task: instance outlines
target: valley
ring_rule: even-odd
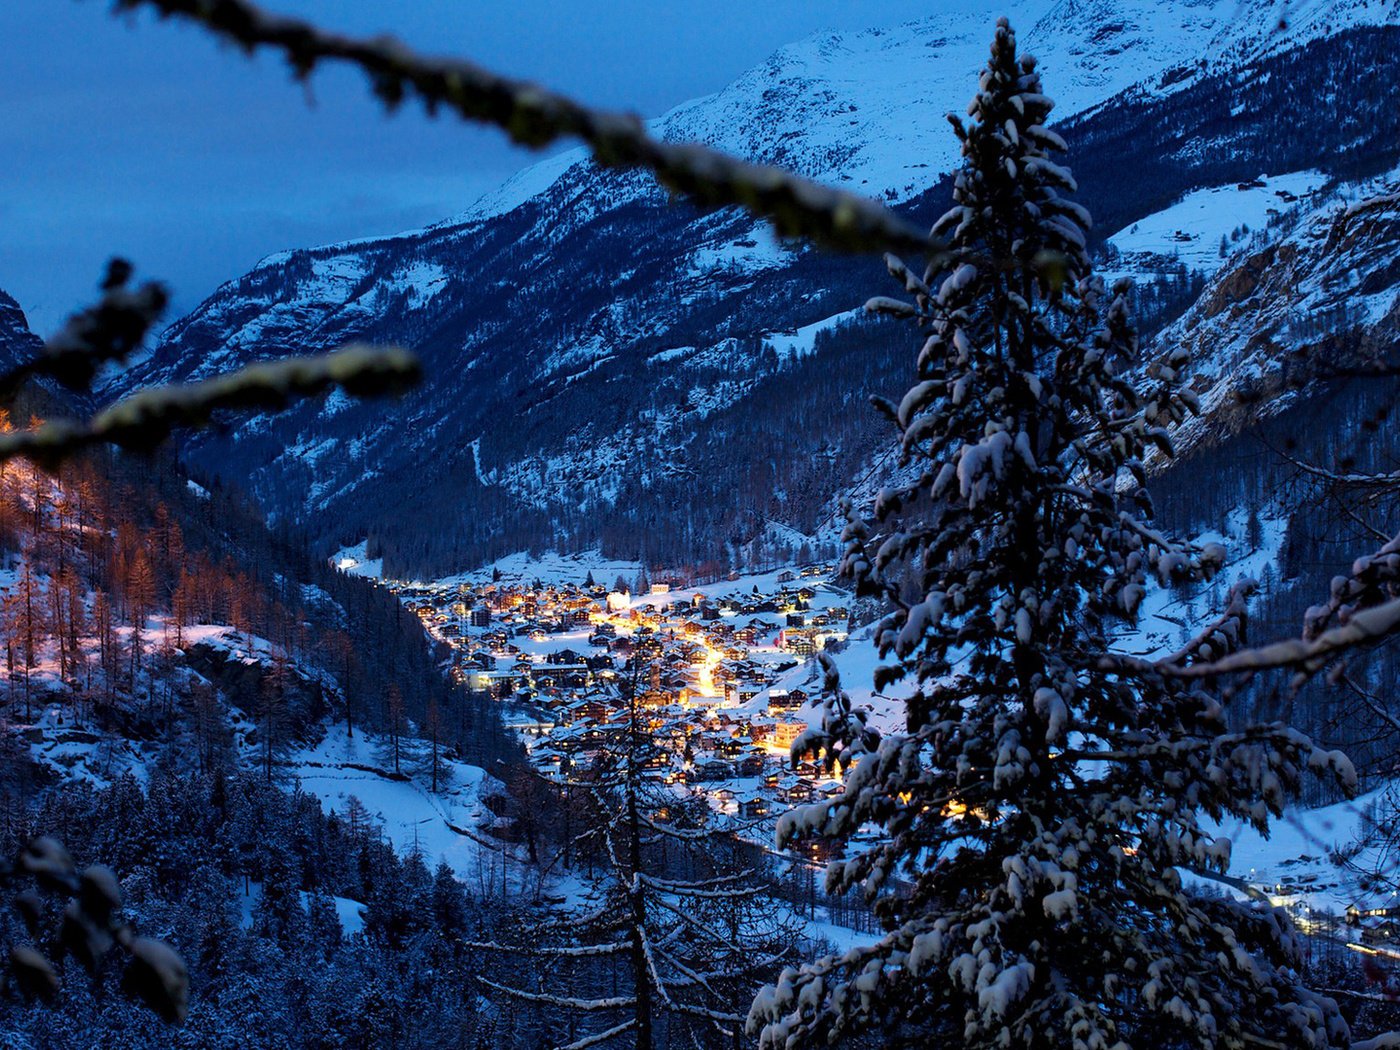
[[[436,223],[321,245],[288,243],[175,317],[168,291],[114,258],[92,303],[46,340],[0,291],[0,1045],[30,1047],[690,1048],[949,1045],[975,1050],[1393,1050],[1400,1045],[1400,533],[1400,138],[1397,0],[1020,0],[999,20],[940,3],[910,22],[818,31],[651,120],[594,108],[540,84],[234,0],[124,0],[133,28],[163,20],[230,45],[228,59],[280,59],[334,124],[351,81],[386,113],[420,105],[435,133],[459,117],[551,154]],[[389,152],[394,124],[373,124],[357,150]],[[648,40],[645,19],[615,29]]]

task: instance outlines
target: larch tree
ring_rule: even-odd
[[[878,942],[787,971],[756,1000],[749,1024],[767,1048],[827,1045],[879,1030],[883,1045],[1092,1050],[1349,1046],[1336,1004],[1299,984],[1297,947],[1287,916],[1266,904],[1192,894],[1181,871],[1224,872],[1231,848],[1211,822],[1235,816],[1264,831],[1310,765],[1350,781],[1350,764],[1280,722],[1229,729],[1221,700],[1193,678],[1115,654],[1153,588],[1211,575],[1223,562],[1219,546],[1194,547],[1153,529],[1143,461],[1151,447],[1170,455],[1169,429],[1194,406],[1181,382],[1182,354],[1141,362],[1124,286],[1109,290],[1092,274],[1084,245],[1091,217],[1066,196],[1076,188],[1071,173],[1051,157],[1066,147],[1045,122],[1051,110],[1032,57],[1018,54],[1013,30],[1001,20],[966,121],[949,118],[963,148],[952,208],[932,230],[949,241],[955,261],[919,275],[891,256],[888,266],[913,300],[873,299],[870,308],[917,321],[922,333],[915,382],[899,404],[881,405],[897,429],[902,466],[876,500],[869,523],[850,510],[843,566],[862,596],[878,597],[888,610],[874,632],[883,660],[874,685],[905,688],[905,729],[881,736],[851,702],[828,661],[824,722],[793,745],[845,771],[841,793],[782,818],[780,843],[809,834],[848,841],[852,852],[827,868],[829,891],[863,887],[887,932]],[[1176,669],[1216,658],[1240,642],[1248,581],[1232,589],[1226,611],[1170,661]],[[857,848],[852,833],[872,825],[884,833]]]
[[[32,690],[31,673],[40,663],[40,649],[46,629],[43,606],[44,593],[30,563],[27,559],[21,569],[18,594],[19,631],[24,682],[25,716],[26,721],[32,721]]]
[[[139,545],[134,549],[127,566],[127,572],[124,582],[124,594],[132,628],[131,639],[131,670],[134,684],[141,670],[146,622],[154,609],[157,592],[157,582],[154,569],[144,547]]]
[[[403,695],[398,685],[392,682],[388,685],[385,695],[385,724],[390,736],[390,741],[386,751],[392,762],[395,775],[401,773],[400,765],[402,738],[407,728]]]

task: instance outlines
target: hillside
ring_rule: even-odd
[[[112,782],[126,772],[144,779],[152,769],[225,773],[248,768],[277,783],[291,783],[330,734],[366,773],[382,767],[378,752],[396,737],[410,738],[403,778],[419,769],[418,730],[435,721],[446,758],[488,766],[510,753],[494,713],[447,683],[440,652],[392,596],[366,581],[337,572],[308,553],[295,533],[269,531],[239,496],[191,481],[169,454],[147,459],[96,451],[49,474],[19,459],[0,468],[0,643],[3,647],[7,748],[25,741],[27,757],[11,761],[6,781],[21,797],[56,781]],[[29,353],[39,347],[16,305],[0,329],[0,341]],[[27,389],[12,410],[22,415],[72,410],[55,394]]]

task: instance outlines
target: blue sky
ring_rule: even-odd
[[[158,23],[151,17],[113,19],[104,0],[6,0],[0,43],[0,114],[0,286],[20,300],[40,334],[48,334],[73,308],[88,301],[106,257],[117,252],[137,262],[139,273],[168,281],[180,313],[273,250],[407,229],[447,217],[536,156],[511,148],[499,134],[449,121],[429,121],[411,108],[391,118],[377,110],[357,77],[345,70],[322,70],[304,92],[269,55],[252,61],[186,27]],[[895,24],[928,13],[930,0],[611,0],[589,3],[572,0],[264,0],[264,6],[353,33],[392,31],[420,49],[466,56],[507,74],[531,78],[595,104],[656,115],[682,101],[717,89],[781,45],[819,30]]]

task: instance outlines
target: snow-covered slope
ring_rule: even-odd
[[[829,516],[831,496],[867,470],[877,439],[865,396],[896,393],[908,376],[898,331],[826,323],[888,288],[879,265],[777,244],[748,217],[675,205],[643,174],[600,171],[573,153],[531,168],[454,220],[394,237],[278,254],[223,288],[170,330],[157,353],[114,383],[112,395],[146,382],[200,378],[250,360],[332,348],[354,338],[409,345],[424,358],[427,386],[391,411],[338,398],[239,427],[228,440],[200,438],[188,453],[201,467],[248,486],[275,517],[305,521],[328,552],[367,538],[396,575],[442,575],[521,548],[590,549],[658,561],[715,557],[780,536],[811,536]],[[1274,0],[1032,0],[1011,8],[1023,47],[1039,56],[1087,203],[1111,233],[1165,210],[1190,191],[1320,167],[1319,180],[1395,147],[1383,101],[1395,76],[1389,27],[1400,21],[1400,0],[1288,3],[1286,27]],[[716,94],[681,106],[655,122],[661,135],[701,141],[883,198],[921,223],[942,212],[956,144],[942,116],[970,97],[990,33],[989,19],[952,9],[893,29],[817,36],[784,49]],[[1298,96],[1339,98],[1359,76],[1371,83],[1339,119],[1326,107],[1296,108]],[[1131,255],[1140,250],[1129,233],[1121,256],[1136,275]],[[1208,220],[1218,266],[1217,217]]]
[[[653,130],[667,140],[702,142],[739,155],[788,168],[813,179],[854,188],[895,203],[927,189],[930,175],[950,170],[957,160],[957,143],[947,132],[943,114],[960,111],[987,53],[991,17],[951,3],[942,11],[903,25],[854,33],[822,33],[785,47],[717,93],[682,104],[653,122]],[[1400,5],[1395,2],[1315,2],[1303,4],[1261,0],[1024,0],[1005,6],[1023,46],[1037,57],[1058,105],[1054,118],[1061,121],[1132,87],[1155,94],[1173,91],[1202,74],[1356,26],[1394,24]],[[575,151],[530,167],[445,226],[499,215],[543,191],[578,165],[588,165],[583,151]]]
[[[1396,264],[1396,247],[1400,242],[1400,177],[1399,173],[1314,198],[1276,216],[1272,227],[1258,231],[1221,269],[1189,311],[1159,337],[1161,345],[1184,345],[1191,354],[1193,385],[1202,401],[1202,416],[1188,423],[1179,445],[1188,448],[1235,432],[1263,414],[1277,411],[1306,391],[1310,380],[1383,363],[1400,340],[1400,268]]]

